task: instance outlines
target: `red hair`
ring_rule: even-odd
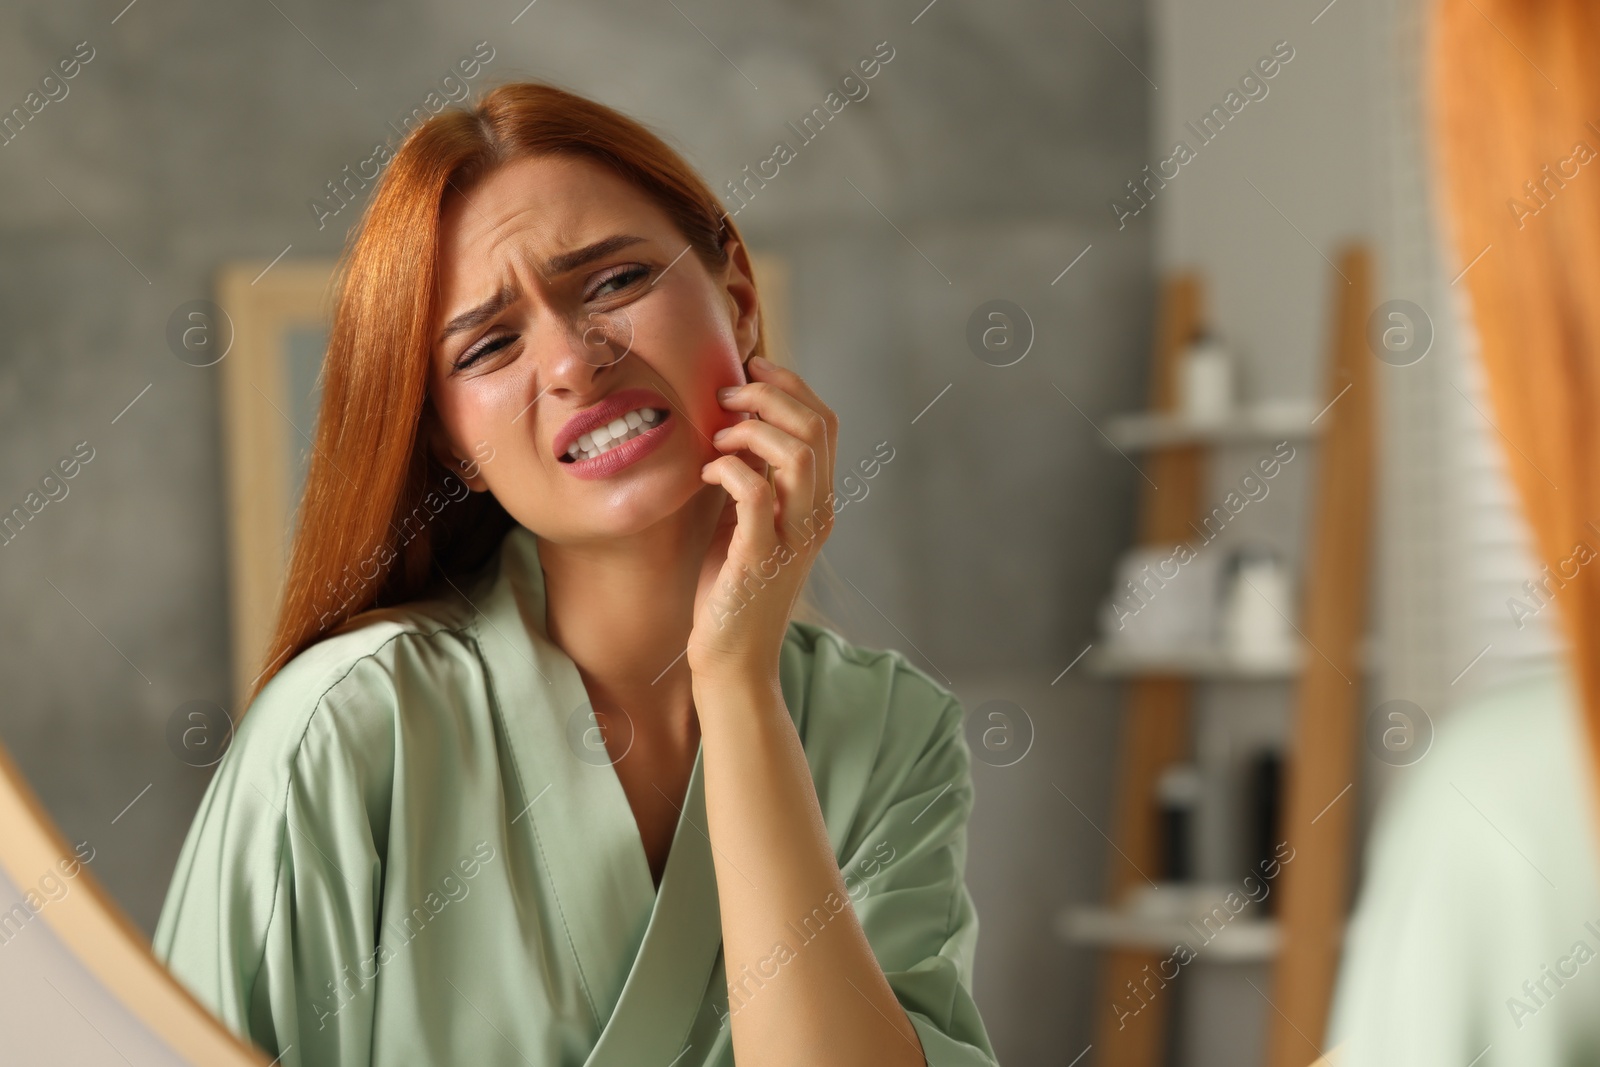
[[[1600,71],[1594,52],[1600,41],[1600,9],[1590,0],[1433,0],[1431,45],[1432,131],[1443,178],[1450,238],[1470,301],[1500,438],[1513,444],[1504,453],[1540,558],[1556,578],[1555,603],[1581,700],[1590,767],[1600,767],[1600,566],[1586,566],[1600,551],[1600,429],[1600,174],[1592,173],[1600,163]]]
[[[550,153],[576,154],[609,165],[664,211],[709,270],[721,270],[730,259],[725,240],[743,240],[708,185],[666,142],[637,121],[596,102],[547,84],[524,82],[495,86],[471,108],[448,108],[409,132],[390,163],[339,261],[318,422],[276,623],[263,669],[249,689],[246,708],[282,665],[319,639],[347,626],[361,612],[423,597],[440,572],[448,576],[467,573],[486,561],[515,522],[489,492],[466,495],[464,482],[434,456],[423,421],[433,418],[427,394],[430,341],[438,311],[437,258],[441,204],[448,191],[464,194],[496,168],[513,160]],[[766,354],[765,327],[759,316],[755,354]]]

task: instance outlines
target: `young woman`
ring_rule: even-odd
[[[800,377],[765,360],[760,305],[744,243],[704,182],[658,137],[610,108],[541,84],[507,84],[416,129],[394,155],[341,265],[318,430],[271,662],[190,829],[155,937],[156,954],[227,1024],[288,1065],[437,1065],[992,1064],[994,1054],[968,991],[977,920],[962,878],[971,790],[960,703],[897,652],[868,651],[792,614],[809,569],[832,526],[838,418]]]

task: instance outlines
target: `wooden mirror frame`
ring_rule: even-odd
[[[80,868],[72,878],[72,889],[37,912],[33,922],[45,922],[70,953],[130,1013],[183,1062],[208,1067],[269,1067],[266,1057],[237,1038],[198,1001],[156,959],[147,940],[88,869]],[[0,866],[12,883],[25,892],[46,873],[77,863],[77,856],[5,751],[0,746]]]

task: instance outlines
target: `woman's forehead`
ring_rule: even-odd
[[[440,255],[463,254],[494,257],[511,243],[521,252],[545,257],[616,232],[634,232],[652,238],[665,219],[648,198],[603,164],[582,157],[547,155],[515,160],[496,169],[463,194],[448,196],[441,214]]]

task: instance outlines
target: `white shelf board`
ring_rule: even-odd
[[[1086,655],[1086,665],[1093,674],[1103,677],[1171,676],[1220,680],[1270,680],[1289,679],[1298,675],[1306,661],[1303,652],[1275,659],[1241,659],[1215,649],[1201,648],[1150,653],[1128,651],[1108,645],[1098,645]]]
[[[1107,422],[1106,437],[1117,447],[1125,451],[1133,451],[1187,444],[1219,444],[1281,441],[1287,439],[1306,439],[1315,435],[1319,428],[1312,422],[1319,414],[1314,405],[1276,404],[1269,407],[1243,408],[1224,419],[1215,421],[1197,421],[1180,415],[1146,412],[1113,417]]]
[[[1105,907],[1080,906],[1063,909],[1055,918],[1055,931],[1060,938],[1072,944],[1145,950],[1164,953],[1172,952],[1182,941],[1195,953],[1194,961],[1235,962],[1269,960],[1277,953],[1280,936],[1277,921],[1234,917],[1224,925],[1209,928],[1174,918],[1150,918]]]

